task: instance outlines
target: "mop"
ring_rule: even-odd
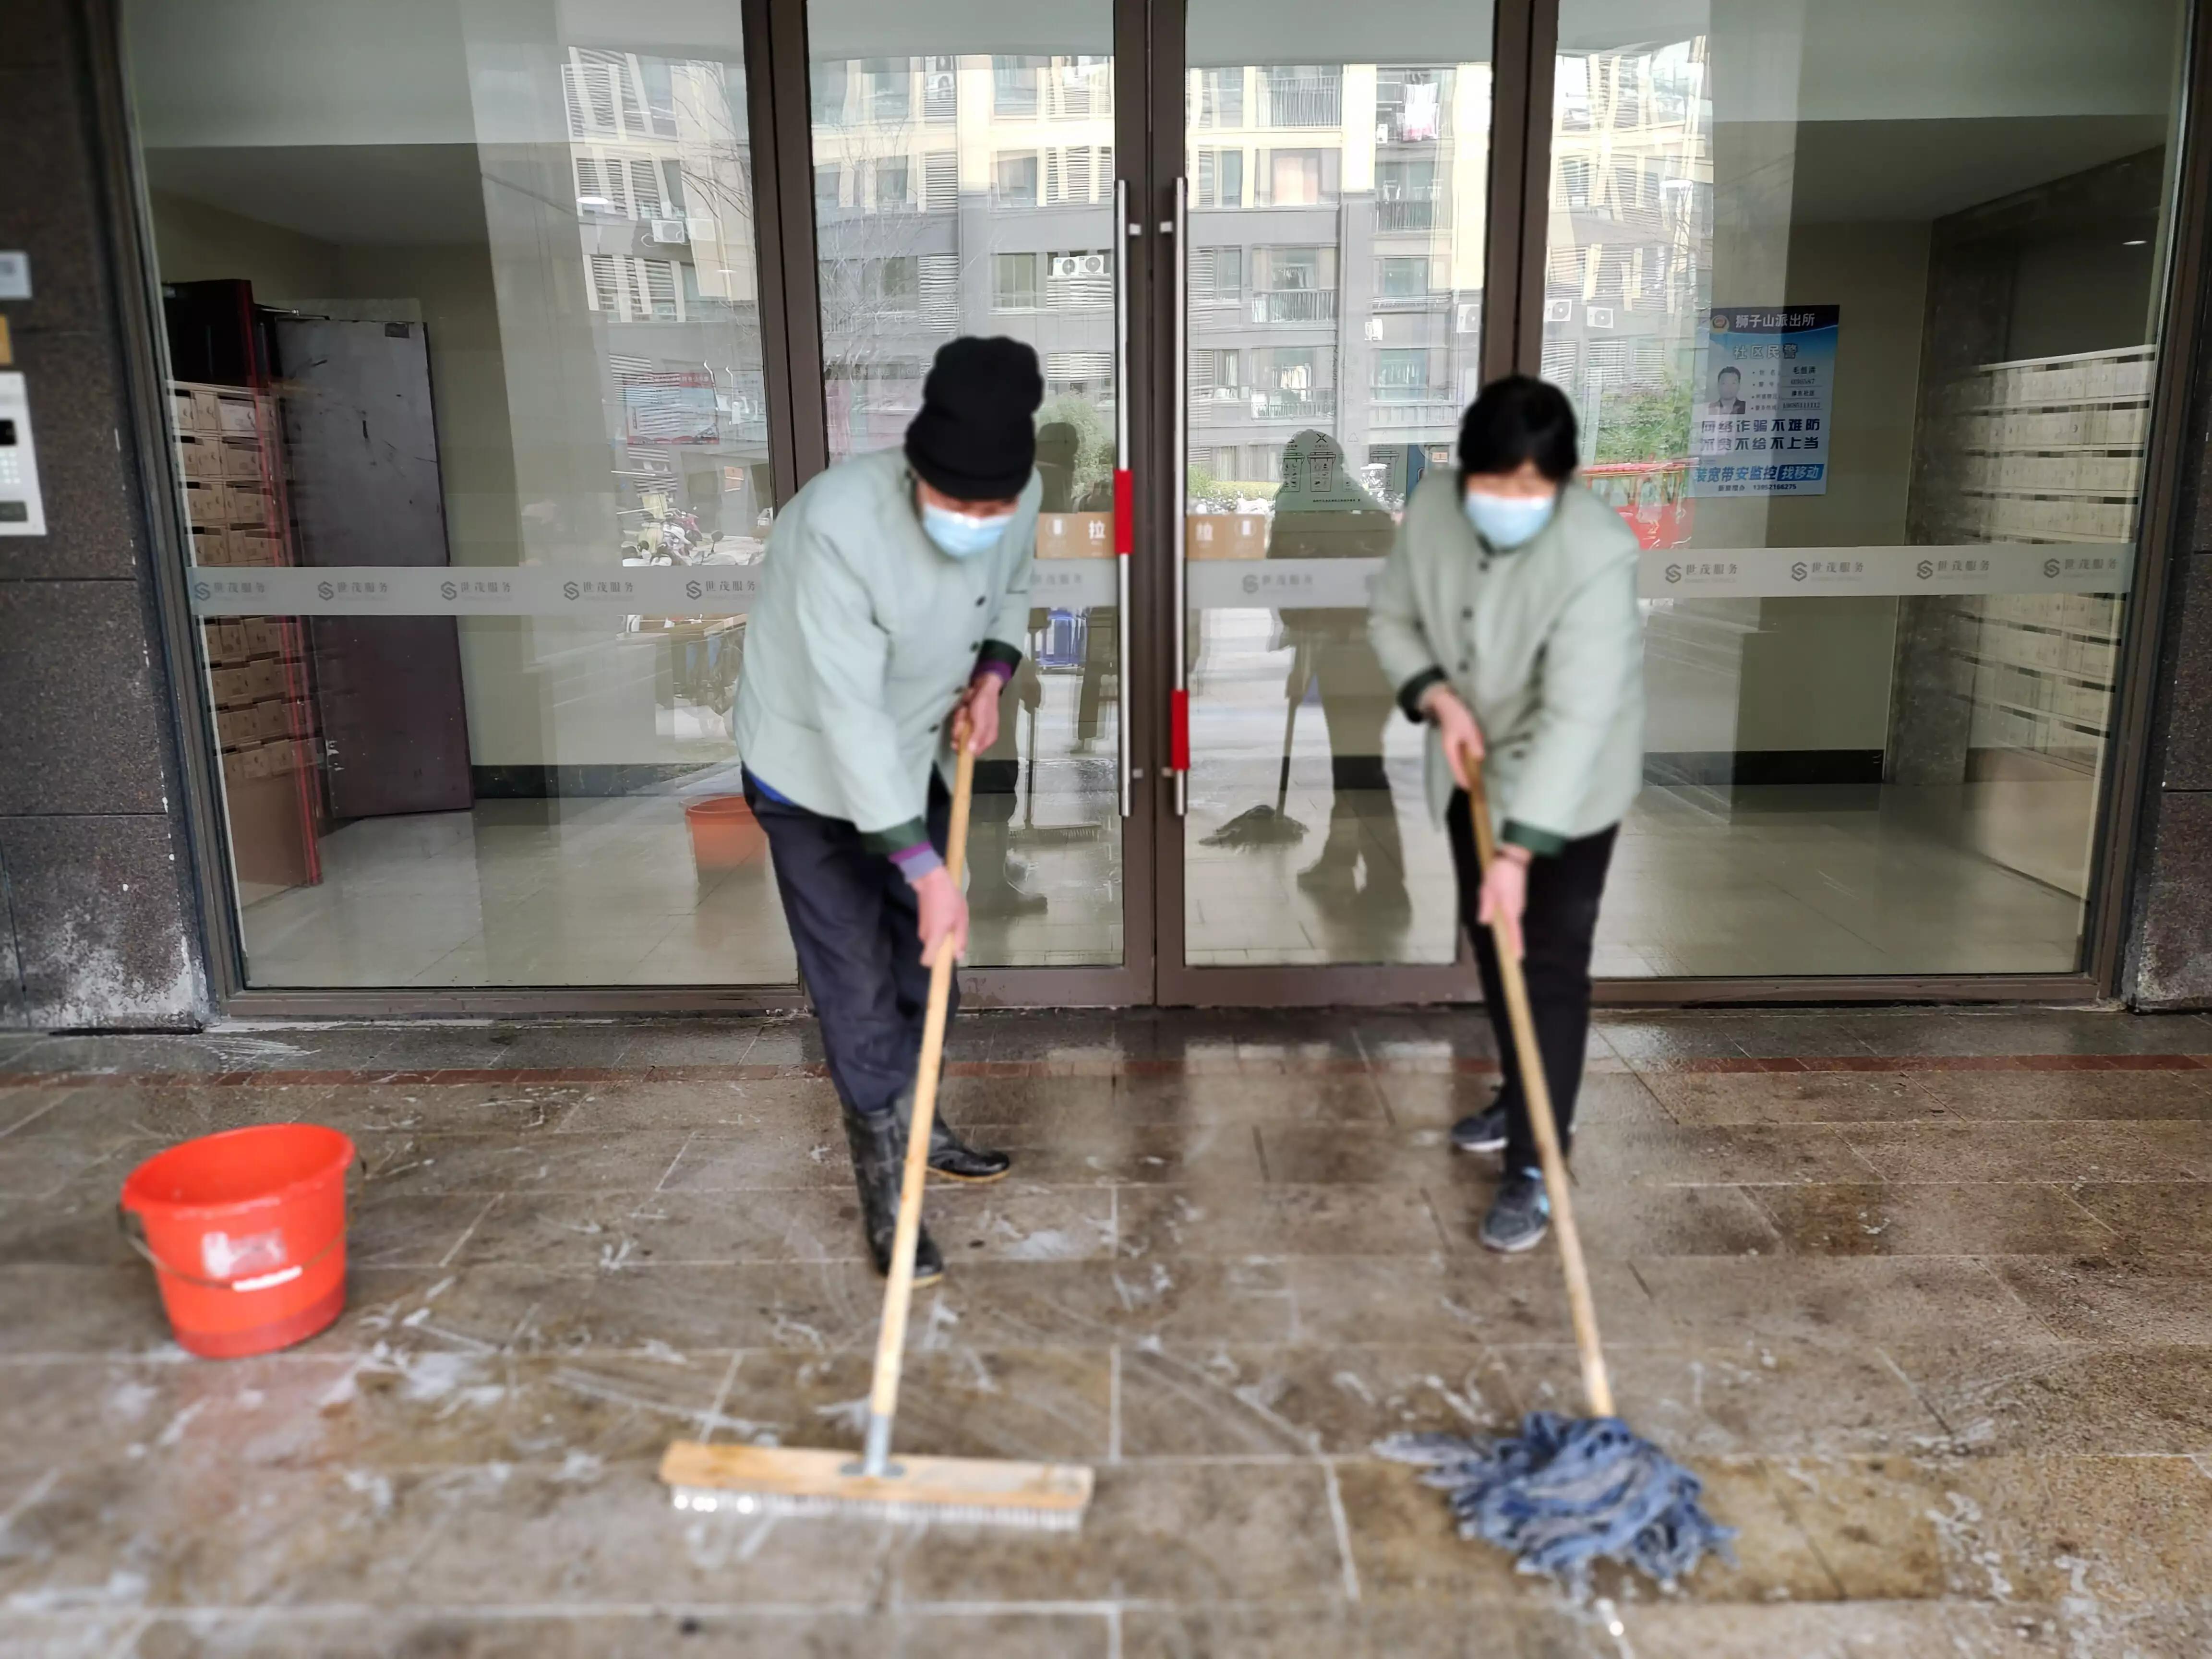
[[[1669,1586],[1691,1571],[1708,1550],[1732,1559],[1729,1544],[1735,1531],[1711,1520],[1701,1506],[1702,1483],[1616,1416],[1591,1292],[1520,958],[1499,916],[1491,923],[1513,1044],[1556,1225],[1589,1416],[1578,1419],[1545,1411],[1528,1413],[1519,1435],[1492,1438],[1418,1432],[1389,1437],[1375,1447],[1380,1455],[1425,1468],[1423,1483],[1443,1490],[1462,1538],[1485,1538],[1516,1555],[1521,1570],[1582,1584],[1596,1558],[1624,1563]],[[1479,763],[1469,763],[1468,805],[1480,866],[1486,872],[1495,852]]]
[[[1277,799],[1272,806],[1263,802],[1245,810],[1201,840],[1200,845],[1240,850],[1278,845],[1295,845],[1307,835],[1307,825],[1285,813],[1297,711],[1312,683],[1313,674],[1304,647],[1300,647],[1294,662],[1292,680],[1296,689],[1288,698]]]
[[[890,1456],[911,1299],[931,1130],[940,1075],[954,961],[949,940],[941,944],[933,961],[891,1260],[876,1352],[863,1453],[677,1442],[668,1447],[659,1472],[679,1510],[787,1516],[853,1516],[911,1522],[998,1525],[1054,1531],[1076,1529],[1092,1493],[1093,1471],[1087,1467],[999,1460]],[[975,764],[964,725],[956,735],[957,766],[945,863],[956,886],[963,878]]]

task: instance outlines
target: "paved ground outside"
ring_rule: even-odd
[[[835,1444],[853,1438],[878,1304],[815,1035],[807,1022],[262,1027],[186,1038],[0,1038],[0,1656],[1510,1656],[1657,1659],[1851,1656],[2197,1656],[2212,1645],[2212,1020],[2017,1009],[1607,1017],[1593,1041],[1576,1174],[1619,1394],[1634,1424],[1701,1472],[1741,1552],[1668,1597],[1608,1577],[1585,1607],[1449,1533],[1438,1499],[1368,1448],[1399,1428],[1500,1428],[1532,1407],[1580,1407],[1554,1249],[1500,1261],[1473,1242],[1493,1166],[1449,1151],[1443,1131],[1493,1084],[1486,1027],[1467,1012],[990,1016],[960,1022],[947,1108],[963,1127],[1020,1155],[1006,1184],[930,1194],[950,1276],[920,1302],[900,1439],[916,1450],[1090,1461],[1100,1472],[1094,1512],[1077,1538],[678,1516],[652,1474],[672,1437]],[[279,1357],[221,1364],[183,1357],[113,1219],[122,1176],[159,1146],[225,1126],[289,1118],[333,1123],[358,1142],[349,1310],[332,1331]]]

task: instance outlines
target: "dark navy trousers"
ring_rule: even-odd
[[[1589,968],[1601,900],[1619,825],[1568,842],[1560,854],[1530,860],[1522,921],[1523,974],[1537,1040],[1563,1150],[1571,1143],[1589,1030],[1592,993]],[[1537,1168],[1539,1157],[1522,1085],[1521,1058],[1515,1050],[1494,944],[1488,927],[1478,922],[1481,877],[1467,794],[1455,790],[1448,810],[1447,826],[1457,876],[1462,921],[1472,940],[1488,1016],[1497,1039],[1504,1083],[1498,1098],[1507,1115],[1506,1169],[1516,1170]]]
[[[820,1026],[829,1071],[841,1101],[848,1109],[866,1114],[889,1112],[915,1080],[926,1015],[930,972],[921,962],[917,899],[905,877],[887,856],[866,849],[854,824],[766,797],[748,774],[744,795],[769,842],[779,890],[800,969]],[[942,855],[949,832],[950,795],[933,769],[926,820],[930,840]],[[951,1009],[957,1012],[959,986],[955,975]]]

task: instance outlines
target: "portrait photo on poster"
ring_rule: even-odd
[[[1699,351],[1695,418],[1695,456],[1689,485],[1692,497],[1817,495],[1826,494],[1840,307],[1798,305],[1768,307],[1714,307]]]

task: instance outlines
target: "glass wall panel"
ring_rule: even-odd
[[[727,724],[770,505],[746,94],[737,12],[589,0],[126,0],[131,87],[165,305],[177,448],[250,983],[280,988],[790,981],[795,971],[757,830],[743,812]]]
[[[2120,617],[2132,580],[2149,394],[2156,365],[2185,8],[2173,0],[2122,0],[2090,9],[2048,0],[1884,0],[1848,7],[1693,1],[1653,15],[1605,0],[1564,0],[1556,71],[1541,370],[1576,399],[1586,429],[1583,483],[1614,504],[1643,543],[1650,701],[1647,788],[1622,837],[1599,938],[1598,971],[1622,975],[2068,971],[2079,961],[2099,780],[2108,753]]]
[[[978,763],[970,858],[971,961],[992,966],[1109,965],[1122,960],[1121,826],[1117,774],[1121,697],[1111,516],[1115,447],[1115,66],[1108,0],[965,6],[951,19],[880,0],[817,0],[809,7],[815,199],[829,443],[833,459],[898,445],[920,403],[922,381],[937,348],[958,334],[1012,336],[1035,347],[1047,385],[1038,422],[1038,465],[1046,489],[1025,658],[1003,696],[1000,743]]]
[[[1366,581],[1389,545],[1408,493],[1430,465],[1453,465],[1460,413],[1479,388],[1491,95],[1489,7],[1393,6],[1378,17],[1257,0],[1191,0],[1188,68],[1187,656],[1192,747],[1185,828],[1186,960],[1192,965],[1451,963],[1459,944],[1449,848],[1425,805],[1419,729],[1402,719],[1365,638]],[[1277,61],[1289,40],[1300,61]]]

